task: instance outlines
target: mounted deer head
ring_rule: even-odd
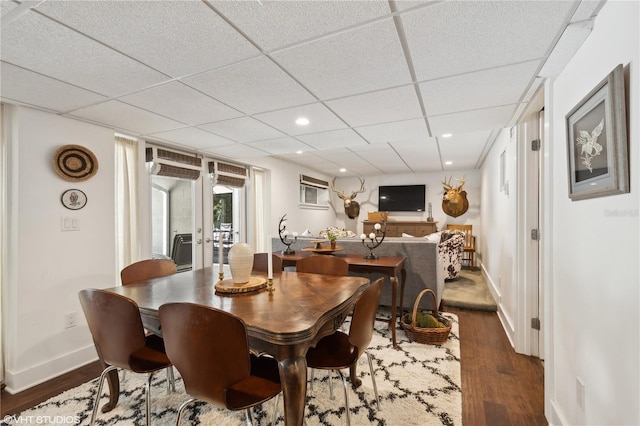
[[[468,209],[469,205],[466,191],[462,190],[463,186],[466,182],[465,178],[459,179],[455,179],[461,184],[455,187],[451,186],[451,178],[450,177],[448,182],[443,180],[444,192],[442,204],[443,211],[448,215],[453,217],[457,217],[465,213]]]
[[[361,187],[358,191],[352,192],[350,196],[345,195],[345,192],[337,190],[335,187],[335,183],[336,177],[334,177],[331,183],[331,188],[344,202],[344,206],[345,212],[350,219],[356,219],[359,215],[360,207],[358,202],[354,201],[355,197],[360,193],[364,192],[364,185],[365,181],[359,177],[361,183]]]

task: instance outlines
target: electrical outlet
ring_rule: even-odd
[[[584,385],[578,376],[576,379],[576,401],[581,410],[584,411],[585,395],[585,389]]]
[[[76,312],[73,312],[65,314],[64,321],[64,325],[65,329],[71,328],[77,326],[77,314]]]

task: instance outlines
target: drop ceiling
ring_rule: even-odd
[[[535,88],[565,64],[588,33],[600,1],[126,1],[1,1],[1,100],[113,128],[115,132],[249,164],[258,157],[273,156],[331,175],[345,167],[347,175],[374,175],[478,168],[500,129],[513,125]],[[583,30],[584,37],[572,37],[573,45],[559,42],[568,28]],[[311,122],[306,126],[295,125],[295,119],[305,116]],[[551,55],[560,43],[563,51]]]

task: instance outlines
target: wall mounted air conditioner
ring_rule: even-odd
[[[212,176],[215,185],[223,185],[233,187],[240,187],[244,186],[249,177],[249,169],[245,166],[226,162],[218,160],[209,162],[209,172]]]
[[[300,177],[300,184],[319,188],[328,189],[330,184],[326,181],[316,178],[301,174]]]
[[[198,157],[169,150],[159,147],[152,146],[146,148],[146,162],[151,164],[150,169],[150,173],[154,175],[173,177],[194,180],[198,179],[202,171],[202,159]]]

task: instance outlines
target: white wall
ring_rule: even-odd
[[[363,228],[362,221],[367,220],[368,212],[378,211],[378,187],[382,185],[409,185],[426,184],[426,203],[432,202],[433,216],[439,230],[446,228],[446,224],[473,224],[474,234],[480,233],[480,189],[481,183],[479,170],[460,170],[455,171],[389,175],[363,176],[365,180],[364,193],[358,194],[355,199],[360,205],[360,213],[358,219],[349,219],[344,212],[343,201],[333,192],[331,196],[332,202],[336,209],[337,219],[337,225],[344,227],[360,235]],[[451,184],[460,184],[455,179],[466,178],[464,189],[467,193],[469,208],[466,213],[456,218],[446,215],[443,211],[441,206],[443,193],[442,181],[447,180],[452,177]],[[357,177],[336,179],[336,189],[349,194],[360,189],[360,182]],[[427,220],[428,212],[389,212],[389,220]]]
[[[309,170],[298,165],[274,158],[260,158],[252,161],[253,165],[267,169],[269,174],[271,198],[270,203],[270,213],[268,232],[274,237],[278,237],[278,224],[281,217],[286,214],[288,232],[294,231],[301,233],[307,229],[316,235],[320,230],[335,224],[336,216],[334,208],[331,203],[327,209],[312,209],[299,206],[300,173],[316,178],[329,181],[330,177],[321,173]],[[291,247],[295,249],[296,245]]]
[[[480,234],[477,240],[477,249],[482,255],[482,268],[490,288],[498,304],[499,314],[506,332],[512,344],[515,340],[515,321],[517,313],[516,276],[516,217],[517,183],[516,160],[517,150],[515,138],[511,138],[509,129],[502,129],[484,162],[481,173],[481,199],[482,209],[480,213]],[[505,170],[506,190],[501,190],[500,173],[501,166],[500,162],[503,152],[505,157]]]
[[[551,281],[547,286],[553,323],[549,325],[549,341],[545,393],[547,416],[551,423],[605,425],[640,424],[640,309],[639,238],[640,174],[639,141],[640,135],[640,6],[638,2],[608,1],[597,16],[592,33],[552,85],[551,110],[551,143],[549,151],[553,189],[546,202],[552,203],[551,216],[553,229],[550,273]],[[567,179],[567,160],[565,115],[619,63],[629,66],[626,90],[629,97],[628,112],[629,128],[631,193],[573,202],[568,198]],[[579,377],[585,387],[584,410],[576,402],[576,381]]]
[[[97,356],[77,296],[79,290],[89,287],[110,287],[115,285],[114,154],[114,132],[107,129],[22,107],[5,106],[5,121],[9,158],[8,199],[8,224],[7,275],[3,290],[5,306],[6,382],[9,391],[16,392],[79,366]],[[52,165],[53,155],[58,146],[77,143],[90,149],[99,160],[98,174],[86,182],[67,182],[56,174]],[[59,202],[62,192],[73,187],[86,192],[88,200],[86,207],[77,211],[68,210]],[[66,216],[77,217],[80,231],[61,232],[61,219]],[[64,329],[64,315],[72,312],[77,313],[78,327]]]

